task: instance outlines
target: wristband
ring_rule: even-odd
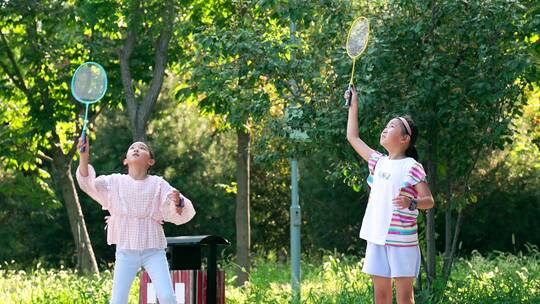
[[[178,204],[175,205],[178,207],[183,208],[185,205],[185,201],[183,196],[180,196],[180,200]]]
[[[411,202],[408,208],[411,211],[413,211],[417,209],[417,201],[415,199],[411,199]]]

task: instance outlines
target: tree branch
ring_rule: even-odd
[[[448,262],[444,270],[444,282],[447,282],[451,273],[452,267],[453,262],[457,247],[457,242],[460,230],[462,218],[462,213],[461,209],[459,210],[458,211],[458,216],[457,218],[455,227],[453,240],[449,257]]]
[[[52,163],[53,161],[53,159],[49,156],[44,153],[45,152],[39,151],[38,150],[38,154],[37,156],[41,159],[48,162]]]
[[[129,61],[133,51],[136,40],[136,32],[139,25],[139,15],[140,1],[134,1],[131,6],[130,12],[132,16],[128,26],[128,32],[122,48],[118,53],[120,62],[121,72],[121,77],[125,95],[128,112],[132,124],[136,121],[137,115],[137,107],[133,85],[133,79],[129,65]]]
[[[143,102],[139,111],[138,122],[139,125],[145,125],[149,117],[151,110],[157,99],[160,93],[164,78],[165,70],[167,62],[168,50],[169,43],[172,36],[172,29],[171,25],[176,14],[175,6],[173,1],[169,0],[166,4],[165,18],[164,18],[161,31],[156,43],[156,49],[152,80],[149,88],[144,97]]]
[[[5,72],[15,84],[26,96],[30,101],[32,100],[31,95],[29,91],[24,82],[24,79],[15,59],[15,57],[12,51],[9,46],[8,42],[1,30],[0,33],[0,37],[5,48],[7,56],[12,65],[15,72],[14,74],[10,72],[7,66],[0,60],[0,65]]]

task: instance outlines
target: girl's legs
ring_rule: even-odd
[[[374,296],[376,304],[392,304],[392,286],[391,271],[388,259],[386,246],[374,244],[375,243],[368,242],[367,244],[365,257],[362,271],[371,276],[374,288]]]
[[[395,281],[396,293],[396,299],[398,304],[410,304],[414,303],[414,295],[413,284],[415,277],[419,275],[420,265],[421,262],[419,246],[411,247],[396,247],[388,246],[388,254],[392,275]]]
[[[392,304],[392,280],[391,278],[376,276],[371,276],[374,288],[375,304]]]
[[[163,249],[151,249],[145,252],[142,262],[143,266],[148,273],[156,291],[158,299],[160,304],[176,304],[176,298],[173,289],[165,252]]]
[[[375,304],[386,303],[392,303],[392,278],[395,278],[396,294],[398,304],[414,303],[413,280],[419,274],[420,262],[420,251],[418,246],[410,247],[401,247],[378,245],[368,242],[366,249],[366,253],[363,268],[363,272],[370,275],[374,284]]]
[[[117,249],[116,252],[116,259],[113,280],[113,285],[112,296],[109,304],[127,304],[130,288],[134,278],[140,267],[138,254],[133,251]]]
[[[395,278],[396,294],[396,299],[398,304],[414,304],[414,297],[413,282],[415,278],[413,277],[397,277],[399,278]]]

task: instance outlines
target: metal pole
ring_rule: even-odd
[[[301,246],[300,237],[301,215],[301,209],[299,204],[298,187],[298,165],[296,159],[291,159],[291,179],[292,201],[290,209],[290,222],[291,244],[291,283],[293,295],[293,303],[300,303],[300,283],[301,279],[300,270],[301,251],[300,244]]]
[[[207,304],[217,304],[217,244],[213,243],[208,246],[209,253],[208,251],[207,280],[207,288],[206,292],[207,298]]]
[[[301,297],[301,282],[300,266],[301,254],[300,230],[301,224],[301,209],[299,204],[298,185],[298,164],[296,158],[291,158],[291,196],[290,219],[290,227],[291,247],[290,251],[291,261],[291,273],[292,303],[300,303]],[[290,27],[290,32],[291,42],[295,43],[295,35],[296,27],[291,18]],[[295,60],[294,52],[291,48],[291,61]]]

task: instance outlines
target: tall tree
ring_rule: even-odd
[[[80,5],[81,9],[88,13],[83,21],[87,27],[98,21],[96,27],[101,33],[100,37],[101,43],[107,46],[118,60],[120,65],[121,81],[126,108],[131,127],[133,141],[147,139],[147,127],[151,112],[159,96],[168,65],[176,63],[179,56],[183,54],[183,27],[189,15],[186,7],[191,6],[190,1],[176,1],[170,0],[160,1],[127,0],[107,3],[81,1]],[[171,44],[172,39],[178,41]],[[174,47],[174,52],[169,51]]]
[[[191,86],[182,90],[179,94],[191,95],[197,98],[202,110],[225,116],[227,125],[236,131],[237,145],[236,172],[236,251],[238,268],[237,275],[237,283],[242,284],[248,280],[250,269],[250,249],[251,245],[250,218],[250,148],[253,129],[270,107],[269,86],[271,75],[280,68],[283,40],[288,35],[283,30],[283,23],[286,19],[280,20],[276,3],[252,1],[216,1],[215,5],[198,5],[192,13],[192,20],[198,24],[194,32],[191,50],[196,54],[188,65],[191,70]]]
[[[165,1],[132,1],[129,5],[127,13],[128,23],[127,28],[124,32],[124,39],[122,47],[118,53],[121,68],[122,80],[129,118],[131,123],[133,140],[146,140],[146,130],[151,111],[158,98],[163,82],[168,57],[169,45],[173,32],[173,25],[177,18],[177,8],[174,0]],[[136,60],[143,56],[149,56],[153,53],[154,57],[146,61]],[[144,54],[132,57],[134,50]],[[143,67],[152,72],[151,76],[144,72]],[[132,73],[135,67],[136,72]]]
[[[109,62],[103,58],[104,52],[96,52],[92,42],[92,35],[77,25],[78,16],[72,3],[65,3],[61,1],[3,1],[0,19],[0,76],[6,89],[0,92],[4,101],[13,104],[19,104],[25,111],[25,138],[18,141],[24,145],[11,146],[10,149],[17,149],[17,159],[30,153],[32,157],[26,157],[19,169],[36,171],[44,169],[49,172],[56,192],[65,204],[76,249],[77,267],[81,272],[98,273],[96,261],[71,173],[71,167],[76,148],[73,140],[81,130],[76,116],[83,111],[83,107],[71,99],[68,83],[73,72],[77,65],[91,58],[102,63],[107,67]],[[98,111],[92,112],[91,122],[95,117]],[[30,160],[32,166],[27,166]]]

